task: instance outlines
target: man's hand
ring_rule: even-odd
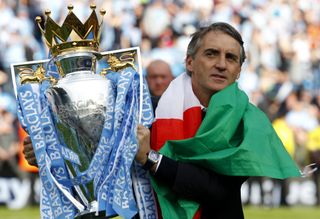
[[[29,165],[34,166],[38,166],[37,164],[35,155],[32,144],[31,139],[28,135],[24,140],[23,142],[24,150],[23,148],[23,153],[25,157],[25,158],[29,164]]]
[[[150,150],[150,130],[142,125],[140,123],[137,127],[137,137],[139,145],[139,148],[135,158],[136,161],[143,165],[146,163],[147,159],[147,154]]]

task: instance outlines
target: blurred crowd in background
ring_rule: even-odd
[[[152,60],[161,59],[168,62],[175,77],[184,71],[184,60],[189,37],[198,27],[217,21],[223,21],[232,24],[243,36],[247,57],[239,82],[240,87],[247,93],[252,103],[260,107],[269,117],[288,151],[301,168],[311,163],[320,163],[320,6],[320,0],[171,0],[96,0],[97,9],[106,9],[100,49],[104,51],[139,46],[141,50],[143,68],[145,69]],[[27,61],[45,59],[48,53],[34,18],[38,16],[44,17],[44,10],[50,9],[52,18],[61,24],[67,12],[67,5],[73,3],[76,15],[84,22],[91,11],[88,6],[92,1],[82,0],[56,0],[52,1],[42,0],[0,0],[0,165],[0,177],[9,176],[11,172],[20,177],[25,177],[24,171],[18,165],[21,136],[15,110],[15,101],[10,72],[10,64]],[[316,171],[312,177],[319,190],[320,184],[320,171]],[[317,195],[320,204],[319,191]]]

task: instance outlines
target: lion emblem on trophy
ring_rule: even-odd
[[[117,72],[125,68],[130,67],[132,67],[136,72],[136,68],[134,62],[134,57],[135,53],[124,53],[118,58],[114,55],[113,54],[107,55],[106,59],[108,64],[109,64],[109,67],[107,68],[102,69],[101,74],[102,75],[106,75],[108,71],[110,71]]]
[[[30,83],[40,83],[45,80],[50,80],[50,82],[55,85],[56,81],[57,80],[50,76],[51,77],[46,77],[45,75],[46,71],[42,64],[39,64],[39,65],[36,70],[31,69],[33,68],[23,67],[18,67],[19,72],[20,82],[21,84]]]

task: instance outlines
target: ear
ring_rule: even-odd
[[[238,80],[240,76],[240,71],[237,75],[236,80]]]
[[[193,72],[193,58],[190,56],[189,55],[186,59],[186,68],[189,72]]]

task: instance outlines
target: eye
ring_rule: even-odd
[[[227,53],[226,55],[226,59],[229,59],[227,60],[238,62],[238,56],[232,53]]]
[[[210,49],[206,51],[205,54],[207,57],[214,57],[218,55],[219,55],[219,51],[218,50]]]

